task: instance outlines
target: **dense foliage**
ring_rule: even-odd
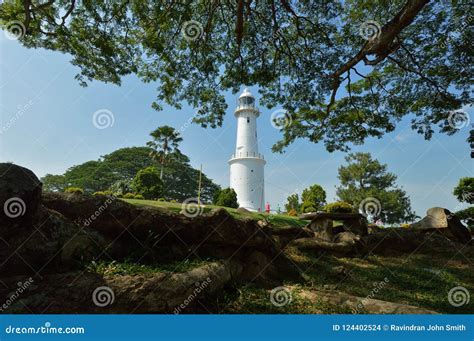
[[[363,213],[374,216],[372,218],[381,218],[383,222],[391,224],[405,222],[410,222],[417,217],[412,211],[410,201],[406,193],[403,189],[396,186],[396,175],[387,171],[387,165],[380,164],[378,161],[373,159],[369,153],[356,153],[348,155],[345,159],[348,164],[338,169],[338,177],[341,184],[337,189],[336,193],[341,200],[350,204]]]
[[[238,208],[239,206],[237,199],[237,195],[233,188],[225,188],[216,193],[215,197],[214,198],[214,204],[218,206],[221,206],[233,208]]]
[[[409,115],[413,129],[429,139],[438,125],[440,131],[451,134],[460,129],[448,121],[452,112],[472,103],[470,88],[473,77],[473,18],[469,1],[390,0],[276,1],[187,1],[105,0],[59,1],[14,0],[3,2],[0,8],[0,24],[19,38],[23,45],[30,48],[44,48],[70,54],[74,65],[81,69],[77,77],[82,86],[93,80],[120,84],[123,76],[134,73],[145,82],[158,81],[158,92],[154,107],[159,110],[164,102],[179,108],[184,101],[199,109],[193,120],[205,126],[215,127],[221,124],[227,107],[223,95],[226,90],[238,91],[242,84],[259,86],[264,106],[287,109],[287,123],[282,126],[284,138],[274,146],[274,151],[280,151],[297,138],[305,138],[313,142],[323,142],[329,151],[347,149],[351,143],[361,143],[368,137],[380,137],[393,130],[403,117]]]
[[[329,213],[352,213],[354,210],[353,206],[346,202],[342,201],[336,201],[338,202],[329,203],[322,208],[323,211]]]
[[[458,200],[462,202],[466,202],[470,204],[474,204],[474,177],[464,177],[466,178],[461,178],[458,184],[454,189],[453,193],[457,198]]]
[[[315,184],[303,190],[302,195],[302,200],[301,211],[302,213],[313,212],[319,211],[326,202],[326,194],[323,188],[319,185]]]
[[[139,171],[131,182],[131,186],[135,193],[142,195],[146,199],[158,199],[163,193],[163,183],[160,178],[160,174],[155,167],[148,167]],[[131,198],[126,196],[129,194],[132,194],[133,198],[136,196],[132,193],[128,193],[123,197],[127,198]]]
[[[102,157],[97,161],[90,161],[71,167],[62,175],[54,175],[48,174],[41,179],[44,191],[62,191],[67,187],[80,187],[87,193],[110,190],[117,195],[123,195],[131,191],[130,183],[139,170],[152,166],[160,166],[149,156],[153,149],[146,147],[131,147],[117,150]],[[162,197],[168,200],[176,200],[181,202],[188,198],[197,197],[199,176],[199,171],[191,167],[189,158],[182,154],[171,154],[170,162],[165,165],[163,177],[163,192]],[[204,202],[211,202],[214,194],[220,187],[214,183],[203,173],[201,197]]]

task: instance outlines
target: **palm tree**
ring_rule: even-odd
[[[150,157],[154,160],[159,162],[161,166],[160,179],[162,179],[164,166],[167,161],[167,155],[173,152],[181,153],[178,148],[179,144],[182,140],[180,134],[173,127],[167,126],[161,126],[149,134],[154,140],[147,142],[147,146],[151,147],[154,151],[150,152]]]

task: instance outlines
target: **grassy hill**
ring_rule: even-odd
[[[214,209],[221,208],[226,209],[235,219],[246,219],[250,218],[256,220],[266,220],[270,222],[272,226],[279,227],[291,226],[296,227],[304,227],[309,221],[299,219],[299,218],[281,214],[271,214],[255,212],[243,212],[233,208],[224,207],[212,205],[204,205],[202,213],[207,213]],[[160,201],[132,199],[121,199],[131,204],[142,206],[150,206],[169,210],[178,213],[182,211],[182,203],[175,203]]]

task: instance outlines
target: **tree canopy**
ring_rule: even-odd
[[[68,187],[79,187],[88,193],[109,190],[114,192],[126,193],[129,189],[131,181],[140,170],[152,166],[159,166],[149,155],[152,149],[147,147],[130,147],[119,149],[102,157],[97,161],[88,161],[82,164],[73,166],[62,175],[54,175],[48,174],[41,179],[44,191],[62,191]],[[169,155],[171,161],[165,165],[163,176],[163,188],[162,197],[168,200],[174,200],[183,201],[188,198],[197,197],[199,176],[199,170],[192,168],[188,157],[180,153]],[[203,202],[211,202],[215,192],[221,188],[203,173],[202,180],[201,198]]]
[[[242,84],[258,86],[263,106],[287,110],[288,124],[282,125],[283,139],[273,146],[275,151],[281,151],[297,138],[305,138],[313,142],[323,142],[328,150],[347,150],[351,143],[363,143],[367,137],[380,137],[393,130],[404,116],[410,115],[412,128],[429,140],[436,128],[450,135],[460,129],[450,121],[452,112],[472,103],[471,91],[473,70],[472,24],[474,20],[467,1],[394,0],[276,1],[226,0],[218,1],[76,0],[66,1],[11,0],[0,6],[0,24],[28,48],[44,48],[70,54],[74,65],[81,69],[76,77],[83,86],[93,80],[120,84],[122,76],[134,73],[145,82],[157,82],[157,97],[152,107],[159,109],[166,103],[179,108],[185,102],[199,109],[193,120],[204,126],[215,127],[221,125],[227,107],[223,94],[226,90],[238,91]]]
[[[238,208],[239,206],[237,195],[234,189],[230,188],[226,188],[216,192],[213,203],[218,206],[221,206],[233,208]]]
[[[315,212],[321,209],[326,203],[326,193],[322,187],[317,184],[315,184],[303,190],[301,198],[302,200],[301,210],[303,213],[310,212]]]
[[[411,221],[417,217],[412,211],[410,201],[405,191],[401,188],[397,187],[396,182],[397,178],[395,174],[387,172],[387,165],[381,164],[376,160],[373,159],[369,153],[356,153],[350,154],[345,158],[348,164],[338,169],[338,177],[341,184],[336,191],[337,196],[342,200],[350,204],[362,213],[375,219],[380,218],[385,222],[390,224]]]

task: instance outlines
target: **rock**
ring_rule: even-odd
[[[288,243],[296,239],[303,238],[307,238],[314,237],[314,232],[309,229],[310,228],[305,227],[301,228],[302,227],[295,227],[291,226],[287,227],[274,227],[270,226],[271,235],[278,243],[281,248],[285,247]]]
[[[81,228],[56,211],[49,210],[42,205],[41,183],[35,175],[28,169],[12,164],[0,163],[0,199],[2,206],[0,217],[0,276],[11,276],[17,274],[41,274],[62,271],[69,271],[78,265],[79,261],[86,261],[103,251],[103,240],[96,234],[83,231]]]
[[[34,287],[29,287],[27,291],[23,292],[20,299],[8,308],[5,312],[28,313],[175,313],[198,312],[207,313],[198,302],[209,295],[221,291],[224,286],[238,278],[243,268],[238,262],[226,261],[219,261],[210,263],[182,273],[164,273],[103,276],[88,272],[73,272],[62,274],[47,275],[42,278],[33,278]],[[16,277],[4,280],[5,285],[0,286],[0,298],[3,303],[8,299],[9,293],[15,290],[19,280],[24,281],[24,277]]]
[[[41,201],[42,184],[33,172],[23,167],[9,163],[0,163],[0,236],[3,229],[14,229],[19,226],[25,226],[30,225],[33,220]]]
[[[308,225],[308,228],[314,232],[314,236],[322,240],[329,241],[333,241],[334,237],[333,224],[333,220],[328,218],[315,218],[317,219],[313,219]]]
[[[355,250],[355,244],[352,242],[330,242],[318,239],[319,238],[305,238],[297,239],[293,241],[288,244],[289,247],[295,247],[301,250],[310,250],[326,252],[331,254],[342,255],[352,254]]]
[[[243,207],[240,207],[236,209],[238,211],[236,212],[245,213],[251,213],[250,211]]]
[[[448,224],[447,217],[445,211],[446,209],[439,207],[434,207],[427,210],[427,215],[422,219],[418,222],[410,225],[410,228],[418,230],[427,230],[443,228],[447,228]]]
[[[362,242],[366,253],[370,253],[382,255],[393,256],[401,255],[414,252],[415,251],[431,253],[441,250],[449,250],[455,248],[454,242],[449,239],[441,232],[440,234],[438,230],[432,231],[436,233],[426,233],[426,231],[418,230],[412,230],[404,228],[387,228],[362,238]]]
[[[455,239],[462,243],[466,243],[470,242],[472,238],[469,229],[464,225],[462,223],[459,218],[448,210],[446,208],[445,213],[447,217],[448,227],[448,228],[453,235]]]
[[[447,209],[439,207],[435,207],[428,209],[426,216],[418,222],[410,225],[410,228],[415,230],[428,231],[439,230],[449,238],[462,243],[468,243],[471,239],[471,235],[467,227],[463,225],[461,221],[451,212]]]
[[[299,290],[300,297],[309,301],[314,302],[321,300],[329,304],[340,307],[346,307],[352,310],[354,314],[358,313],[383,314],[437,314],[437,312],[423,308],[414,306],[375,299],[368,297],[361,297],[348,294],[343,292],[332,290],[321,290],[314,289],[310,290]]]

